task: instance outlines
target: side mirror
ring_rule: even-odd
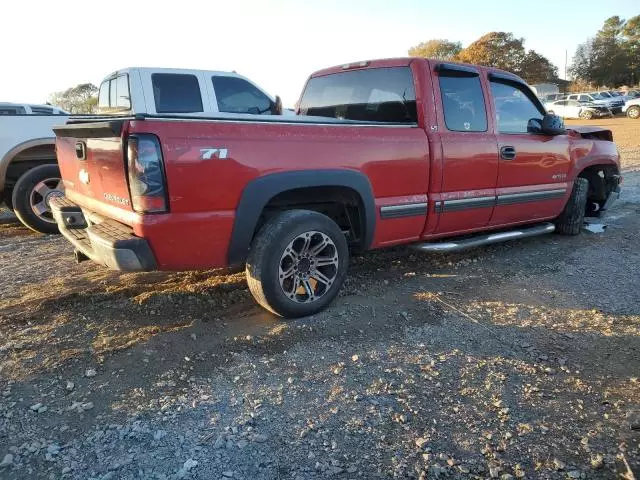
[[[282,101],[280,97],[276,95],[275,100],[272,105],[271,110],[271,114],[276,115],[281,115],[283,114],[283,110]]]
[[[533,118],[528,121],[527,128],[527,133],[531,133],[540,134],[542,133],[542,120],[537,118]]]
[[[566,131],[563,119],[557,115],[551,114],[546,114],[543,118],[541,122],[541,132],[542,134],[554,136],[559,135],[564,135]]]

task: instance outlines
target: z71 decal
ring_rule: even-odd
[[[226,159],[228,151],[226,148],[206,148],[200,149],[201,155],[200,159],[207,160],[214,158],[222,159]]]

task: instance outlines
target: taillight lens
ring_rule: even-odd
[[[159,213],[167,211],[167,196],[162,153],[159,141],[155,135],[147,134],[136,134],[128,137],[128,146],[127,153],[129,186],[133,209],[141,213]]]

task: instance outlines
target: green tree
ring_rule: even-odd
[[[454,42],[444,39],[432,39],[413,47],[408,50],[408,55],[413,56],[438,59],[443,60],[454,60],[458,54],[462,49],[461,42]]]
[[[605,20],[602,27],[594,37],[579,45],[574,56],[570,72],[575,79],[593,83],[600,86],[607,86],[612,87],[624,84],[634,84],[638,79],[637,70],[640,65],[640,16],[633,17],[625,21],[616,15]]]
[[[629,61],[630,75],[630,84],[635,85],[640,79],[640,14],[627,20],[622,30],[623,44]]]
[[[546,82],[550,82],[558,78],[558,70],[556,66],[550,62],[547,58],[533,50],[529,50],[524,57],[519,68],[519,73],[522,78],[530,84]]]
[[[90,83],[85,83],[70,88],[62,92],[53,93],[50,97],[50,103],[56,105],[73,114],[88,114],[95,113],[98,102],[98,88],[94,85]]]
[[[582,82],[589,82],[593,79],[592,68],[593,70],[592,61],[593,39],[588,39],[587,41],[579,45],[578,46],[572,60],[572,63],[568,70],[568,72],[573,78]]]
[[[461,61],[467,63],[496,67],[518,74],[520,73],[522,64],[526,55],[526,53],[523,43],[523,39],[515,37],[512,33],[502,32],[491,32],[482,36],[460,52],[457,57]]]

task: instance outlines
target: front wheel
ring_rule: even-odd
[[[559,217],[555,219],[556,230],[558,233],[568,235],[578,235],[583,225],[585,215],[588,196],[589,183],[586,178],[579,177],[575,179],[573,189],[568,201]]]
[[[293,318],[311,315],[323,310],[337,295],[346,276],[349,258],[349,253],[346,238],[336,223],[328,217],[315,211],[303,210],[290,210],[278,214],[267,222],[261,229],[253,241],[246,266],[246,275],[249,288],[256,301],[264,308],[282,317]]]
[[[62,183],[59,169],[57,165],[41,165],[27,171],[19,178],[14,187],[12,195],[12,201],[14,212],[22,223],[36,232],[50,234],[60,233],[52,215],[49,203],[53,197],[63,195]]]
[[[640,106],[632,106],[628,108],[626,113],[629,118],[636,119],[640,118]]]

